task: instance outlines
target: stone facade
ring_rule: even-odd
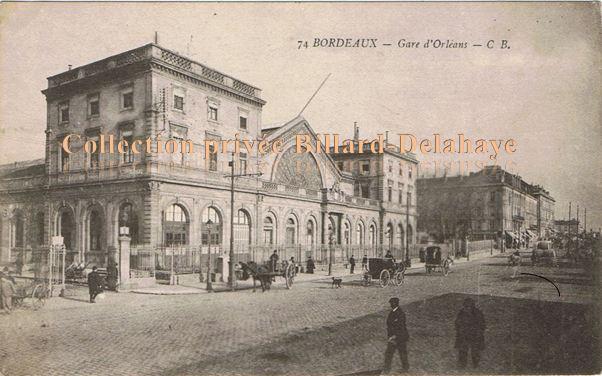
[[[317,136],[305,119],[298,117],[274,127],[263,127],[261,90],[154,44],[150,44],[121,54],[50,77],[44,93],[47,101],[46,158],[42,161],[0,167],[0,256],[3,263],[12,262],[18,253],[48,246],[52,236],[63,235],[69,261],[78,261],[105,266],[110,259],[118,260],[120,228],[128,228],[133,256],[146,254],[153,267],[160,267],[177,250],[187,253],[191,271],[206,260],[210,245],[214,263],[226,263],[231,236],[237,260],[265,260],[274,248],[281,250],[281,257],[301,259],[311,255],[319,262],[343,262],[350,254],[381,253],[386,246],[402,257],[406,241],[403,230],[409,228],[408,244],[414,243],[416,223],[414,175],[418,164],[414,156],[390,152],[383,154],[352,154],[339,157],[323,152],[300,154],[290,152],[297,134],[308,134],[314,144]],[[116,143],[122,140],[192,140],[195,150],[203,149],[203,140],[262,139],[269,143],[282,142],[282,152],[270,154],[231,154],[232,144],[226,153],[162,153],[154,143],[149,151],[117,153],[83,153],[83,144],[90,140],[101,146],[101,136],[113,135]],[[230,172],[249,175],[234,179],[234,213],[230,208]],[[70,155],[61,147],[68,134],[80,135],[69,139]],[[150,266],[132,258],[132,268],[144,269]],[[388,198],[387,187],[390,180],[398,194]],[[359,172],[364,161],[370,162],[369,174]],[[346,162],[348,167],[339,170],[336,161]],[[213,223],[211,235],[207,226],[209,219]],[[110,150],[109,141],[105,138],[103,146]]]
[[[553,225],[554,199],[541,187],[528,184],[518,176],[509,173],[497,167],[488,167],[480,171],[464,176],[433,178],[422,178],[418,180],[418,210],[421,215],[418,222],[419,230],[442,240],[454,238],[468,238],[472,240],[489,239],[500,239],[503,233],[512,238],[525,240],[536,236],[545,237],[549,236]]]

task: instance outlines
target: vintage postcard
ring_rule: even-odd
[[[600,374],[600,240],[602,224],[602,148],[601,6],[599,2],[314,2],[246,2],[224,3],[170,2],[6,2],[0,8],[0,376],[154,375],[327,375]]]

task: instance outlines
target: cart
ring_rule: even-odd
[[[256,281],[259,281],[263,292],[270,290],[272,281],[277,277],[281,277],[285,279],[286,288],[291,290],[296,274],[296,264],[285,261],[278,263],[272,264],[269,262],[262,264],[258,264],[252,261],[246,263],[242,262],[238,262],[242,269],[242,276],[241,280],[246,280],[251,276],[253,279],[253,291],[256,292]]]
[[[36,310],[44,306],[46,300],[49,296],[49,286],[45,283],[41,283],[38,281],[30,279],[20,279],[15,281],[15,293],[12,298],[15,307],[20,307],[24,306],[24,302],[28,300],[29,306],[35,310]]]
[[[430,246],[426,248],[425,255],[425,265],[426,273],[430,274],[434,272],[441,272],[442,276],[447,276],[449,273],[452,262],[453,264],[453,259],[448,256],[444,259],[442,259],[441,254],[441,248],[437,246]]]
[[[369,258],[367,261],[367,265],[363,275],[362,283],[365,287],[371,285],[373,279],[378,279],[380,286],[384,288],[385,287],[392,283],[395,286],[400,286],[404,281],[406,266],[401,262],[396,262],[390,258]]]

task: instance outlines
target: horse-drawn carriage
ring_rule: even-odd
[[[281,277],[285,279],[286,288],[291,290],[296,272],[296,264],[286,261],[272,263],[268,262],[264,264],[258,264],[252,261],[246,263],[238,262],[242,269],[242,275],[241,280],[246,280],[250,277],[253,278],[253,291],[256,292],[256,281],[259,281],[263,292],[270,290],[272,282],[276,277]]]
[[[390,258],[369,258],[367,261],[366,269],[364,270],[362,282],[364,286],[370,285],[373,279],[378,279],[380,286],[384,288],[391,283],[397,287],[403,283],[406,268],[404,262],[396,262]]]
[[[552,241],[538,241],[532,251],[531,260],[533,266],[544,265],[558,267],[558,264],[555,250],[552,246]]]
[[[439,271],[445,276],[449,275],[450,268],[453,263],[453,259],[449,255],[444,259],[442,259],[441,248],[437,246],[428,246],[425,251],[425,267],[427,274]]]

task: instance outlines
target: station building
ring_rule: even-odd
[[[36,249],[47,248],[53,236],[63,236],[67,262],[83,262],[104,267],[111,260],[120,260],[120,238],[128,237],[132,274],[167,268],[176,253],[176,270],[193,271],[202,264],[210,251],[214,254],[215,269],[218,274],[225,272],[232,238],[237,262],[252,259],[263,262],[274,250],[279,250],[282,258],[304,261],[310,255],[319,263],[344,262],[349,256],[376,255],[390,248],[399,259],[415,241],[416,217],[416,174],[418,162],[412,154],[402,154],[394,150],[376,154],[295,153],[293,146],[296,135],[307,134],[314,143],[318,137],[306,119],[300,116],[276,125],[262,125],[263,99],[259,88],[155,44],[149,44],[49,77],[44,93],[47,104],[45,160],[20,162],[0,167],[0,262],[7,264],[22,256],[27,262]],[[204,140],[235,139],[237,133],[241,138],[282,143],[282,152],[273,154],[224,153],[161,153],[155,147],[135,153],[129,147],[122,153],[84,153],[81,149],[86,141],[100,142],[100,135],[111,135],[130,144],[135,140],[158,139],[192,140],[197,150],[202,149]],[[234,180],[234,210],[230,209],[232,160],[237,176]],[[62,145],[69,134],[81,135],[70,139],[69,146],[73,153],[66,153]]]

